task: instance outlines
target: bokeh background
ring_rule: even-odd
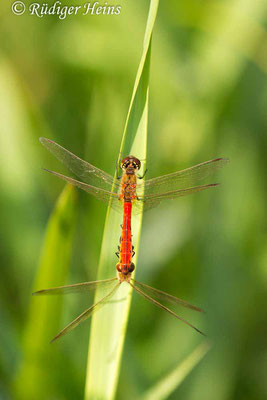
[[[262,400],[267,398],[267,231],[266,227],[267,121],[267,30],[267,3],[261,0],[161,1],[153,37],[149,121],[148,162],[147,178],[174,171],[209,159],[222,156],[230,158],[231,163],[208,181],[223,183],[219,188],[165,204],[147,214],[144,219],[137,273],[137,279],[185,299],[204,308],[207,312],[204,317],[182,310],[181,314],[206,332],[213,343],[212,349],[169,399],[190,400]],[[39,135],[49,137],[95,165],[113,174],[141,50],[149,2],[144,0],[129,1],[119,0],[123,10],[119,16],[72,16],[60,21],[56,16],[40,18],[27,15],[15,16],[10,10],[11,2],[4,0],[0,6],[0,207],[1,222],[0,335],[0,399],[32,399],[26,393],[31,376],[20,379],[20,372],[25,360],[25,335],[36,275],[48,219],[65,184],[40,170],[45,167],[62,172],[67,172],[38,142]],[[194,332],[134,294],[116,399],[135,399],[174,367],[202,341]],[[39,399],[77,399],[83,397],[90,321],[89,320],[51,348],[48,336],[44,346],[44,374],[47,380],[47,391],[40,388]],[[96,279],[106,207],[85,193],[77,192],[71,262],[66,268],[66,282],[71,283]],[[72,295],[64,300],[62,313],[56,315],[60,328],[91,303],[92,299]]]

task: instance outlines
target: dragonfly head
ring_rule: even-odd
[[[127,172],[133,171],[133,172],[140,169],[141,165],[141,164],[140,160],[133,156],[126,156],[121,162],[121,169]]]
[[[122,266],[119,262],[116,266],[117,272],[117,276],[119,281],[121,282],[125,281],[129,282],[133,271],[134,271],[135,267],[134,263],[131,263],[130,266],[125,266],[123,269]]]

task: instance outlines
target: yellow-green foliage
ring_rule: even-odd
[[[169,399],[204,400],[222,400],[266,399],[266,344],[265,319],[267,281],[266,188],[267,108],[266,1],[260,0],[162,0],[159,5],[151,55],[147,159],[147,179],[178,170],[215,157],[229,157],[232,163],[207,183],[220,182],[221,186],[212,191],[164,204],[144,216],[136,275],[139,280],[205,308],[207,314],[199,316],[183,310],[175,310],[204,331],[213,342],[213,346],[205,358],[171,395]],[[111,234],[105,229],[104,244],[110,237],[110,248],[100,252],[107,207],[85,193],[76,191],[77,199],[69,192],[70,203],[78,201],[72,259],[70,270],[68,251],[61,260],[64,276],[55,276],[58,270],[51,265],[51,277],[37,285],[36,278],[47,222],[64,184],[40,170],[44,167],[67,174],[65,168],[41,146],[38,140],[40,136],[51,138],[82,158],[110,173],[114,171],[141,53],[149,5],[149,0],[116,0],[123,7],[119,16],[70,16],[63,21],[51,16],[40,18],[27,15],[15,16],[11,11],[11,2],[1,1],[0,48],[0,251],[1,261],[0,302],[0,398],[23,399],[42,399],[70,400],[83,398],[87,373],[88,336],[92,320],[87,321],[57,343],[49,344],[50,339],[65,325],[93,303],[93,294],[60,298],[31,297],[31,291],[59,284],[96,280],[100,253],[102,266],[110,256],[107,270],[99,270],[99,276],[114,276],[121,219],[119,213]],[[202,338],[134,293],[115,400],[138,400],[192,354]],[[108,375],[110,393],[114,392],[121,352],[116,348],[114,378]],[[34,310],[38,321],[49,318],[50,323],[37,335],[32,315]],[[71,240],[61,236],[59,248]],[[132,137],[124,151],[131,152]],[[112,313],[113,303],[104,308]],[[52,311],[42,312],[48,303]],[[33,352],[38,362],[30,362]],[[125,310],[128,304],[126,300],[120,306]],[[49,254],[43,250],[41,260]],[[170,382],[174,389],[178,381]]]
[[[15,396],[19,399],[46,399],[53,396],[54,390],[54,374],[51,374],[51,364],[55,363],[57,350],[52,346],[48,344],[60,327],[63,298],[56,296],[51,298],[50,296],[41,298],[32,297],[30,304],[29,313],[23,337],[22,350],[22,361],[15,382]],[[44,240],[39,266],[36,272],[36,276],[32,291],[43,288],[62,285],[67,282],[71,254],[73,230],[75,219],[76,197],[75,189],[71,186],[67,185],[61,194],[49,220]]]

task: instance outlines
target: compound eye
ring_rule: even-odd
[[[138,168],[138,171],[141,167],[141,162],[137,159],[138,160],[134,162],[136,168]]]
[[[120,266],[119,262],[116,266],[117,271],[121,273],[122,272]]]
[[[133,272],[135,270],[135,266],[134,263],[131,263],[129,270],[129,272]]]

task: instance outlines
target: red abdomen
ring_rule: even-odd
[[[130,269],[132,261],[132,244],[131,223],[131,219],[132,203],[130,202],[124,202],[122,232],[120,245],[119,256],[120,256],[119,267],[122,273],[126,273],[130,272]]]

